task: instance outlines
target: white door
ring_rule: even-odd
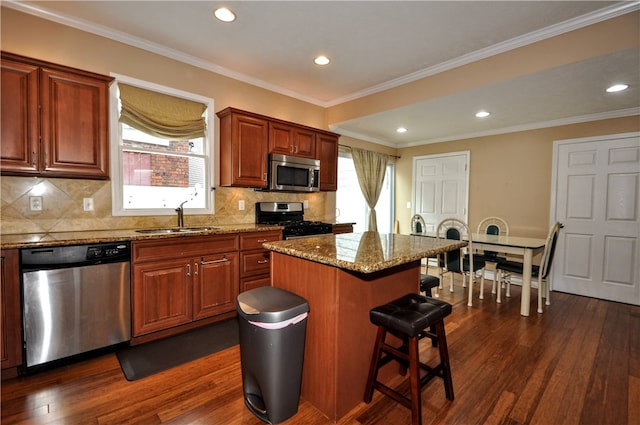
[[[413,214],[420,214],[425,222],[426,232],[435,232],[439,222],[446,218],[453,217],[458,218],[466,222],[467,218],[469,169],[469,151],[446,154],[415,157],[413,167],[414,172],[413,183]]]
[[[554,143],[554,187],[555,197],[552,202],[556,220],[563,223],[551,273],[553,289],[574,294],[638,305],[640,301],[640,134],[630,134],[575,140],[558,141]]]

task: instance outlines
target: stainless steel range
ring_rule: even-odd
[[[256,212],[256,223],[261,224],[266,224],[279,225],[283,226],[283,239],[291,239],[299,237],[306,237],[332,233],[332,225],[328,223],[304,220],[304,214],[303,203],[299,202],[259,202],[255,204]]]

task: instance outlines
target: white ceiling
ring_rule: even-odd
[[[321,106],[328,107],[384,90],[559,34],[640,9],[640,2],[570,1],[241,1],[2,1],[3,5],[133,45]],[[407,106],[331,125],[339,133],[389,146],[400,147],[619,116],[640,114],[640,49],[629,49],[615,53]],[[211,12],[219,5],[229,6],[238,15],[235,23],[216,22]],[[630,91],[607,96],[603,91],[607,85],[622,81],[631,85]],[[331,65],[320,68],[311,61],[320,53],[332,58]],[[489,118],[480,121],[472,115],[481,108],[493,111]],[[394,129],[402,124],[410,130],[399,135]]]

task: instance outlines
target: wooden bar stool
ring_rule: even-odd
[[[452,306],[445,302],[418,294],[410,293],[387,304],[373,308],[370,312],[370,320],[378,329],[363,400],[368,403],[372,400],[374,388],[412,411],[412,425],[421,425],[421,389],[435,376],[443,379],[446,399],[454,400],[454,394],[444,324],[444,318],[452,312]],[[410,397],[405,396],[377,380],[379,368],[393,360],[401,364],[401,373],[408,368],[410,384]],[[437,341],[440,355],[440,363],[433,367],[420,362],[418,342],[423,336]],[[399,347],[394,347],[384,342],[388,331],[405,342]],[[420,369],[426,370],[426,374],[421,378]],[[435,333],[426,330],[435,325]]]

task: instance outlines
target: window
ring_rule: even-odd
[[[213,103],[212,99],[122,76],[117,76],[111,87],[111,105],[110,118],[111,148],[112,210],[114,216],[172,215],[181,203],[186,214],[214,214],[214,201],[211,189],[213,185],[212,153],[213,129]],[[149,105],[169,121],[178,119],[172,115],[183,104],[193,107],[189,112],[198,116],[203,109],[201,117],[196,116],[199,130],[184,130],[188,125],[177,124],[179,136],[170,131],[166,132],[152,121],[146,120],[145,111],[129,111],[129,91],[138,92],[152,97],[139,100],[144,108]]]
[[[368,227],[368,207],[360,189],[351,155],[347,153],[340,153],[338,160],[338,189],[336,193],[336,221],[341,222],[354,222],[354,232],[365,232]],[[375,209],[379,233],[392,233],[394,217],[394,164],[389,162],[384,181],[384,185]]]

